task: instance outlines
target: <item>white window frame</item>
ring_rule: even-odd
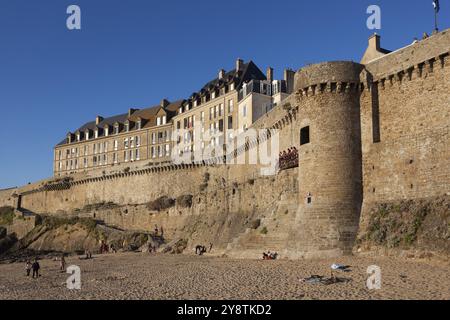
[[[170,156],[170,145],[168,144],[165,145],[166,155],[167,157]]]

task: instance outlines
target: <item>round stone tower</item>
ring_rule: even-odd
[[[362,200],[362,168],[360,114],[360,76],[363,66],[352,62],[329,62],[306,67],[298,71],[295,77],[295,91],[298,108],[297,127],[299,143],[299,205],[295,223],[295,231],[291,234],[289,246],[298,258],[337,256],[350,253],[356,237]]]

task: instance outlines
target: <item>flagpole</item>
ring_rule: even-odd
[[[438,27],[437,14],[437,9],[435,8],[434,12],[435,10],[435,31],[437,32],[439,31]]]

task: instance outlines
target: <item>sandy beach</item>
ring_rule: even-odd
[[[290,299],[450,299],[450,270],[449,265],[405,259],[380,257],[374,258],[348,257],[330,260],[298,261],[275,261],[233,260],[224,258],[204,257],[185,255],[152,255],[137,253],[125,253],[121,254],[96,256],[91,260],[81,260],[77,257],[69,257],[66,265],[78,265],[81,269],[82,290],[68,290],[66,284],[67,274],[59,272],[59,263],[51,260],[41,260],[42,276],[38,279],[26,278],[24,263],[0,264],[0,299],[167,299],[173,300],[180,299],[273,299],[277,300]],[[349,279],[348,282],[329,285],[301,283],[301,279],[313,275],[330,276],[330,267],[334,262],[352,266],[351,272],[335,272],[338,277]],[[368,290],[366,286],[367,267],[371,265],[378,265],[382,271],[382,288],[378,290]]]

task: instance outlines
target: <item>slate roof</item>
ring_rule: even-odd
[[[251,61],[244,63],[242,70],[237,72],[236,69],[226,72],[222,79],[216,78],[205,84],[199,92],[192,94],[191,98],[207,93],[214,89],[217,89],[224,85],[235,83],[235,89],[239,90],[243,83],[252,80],[266,80],[266,77],[262,71]],[[99,127],[101,134],[106,124],[112,128],[116,122],[122,125],[128,120],[134,122],[139,118],[143,119],[147,123],[142,127],[146,128],[151,127],[154,122],[153,119],[162,107],[160,105],[155,106],[143,109],[137,110],[129,117],[127,113],[106,118],[104,118],[97,126],[95,121],[88,122],[73,132],[80,132],[84,133],[87,129],[93,132]],[[177,100],[179,101],[172,102],[164,108],[167,114],[167,121],[177,114],[178,109],[186,103],[186,100]],[[67,145],[67,138],[66,138],[56,145],[58,146]],[[120,132],[124,132],[122,127]],[[133,126],[130,130],[134,130]]]

